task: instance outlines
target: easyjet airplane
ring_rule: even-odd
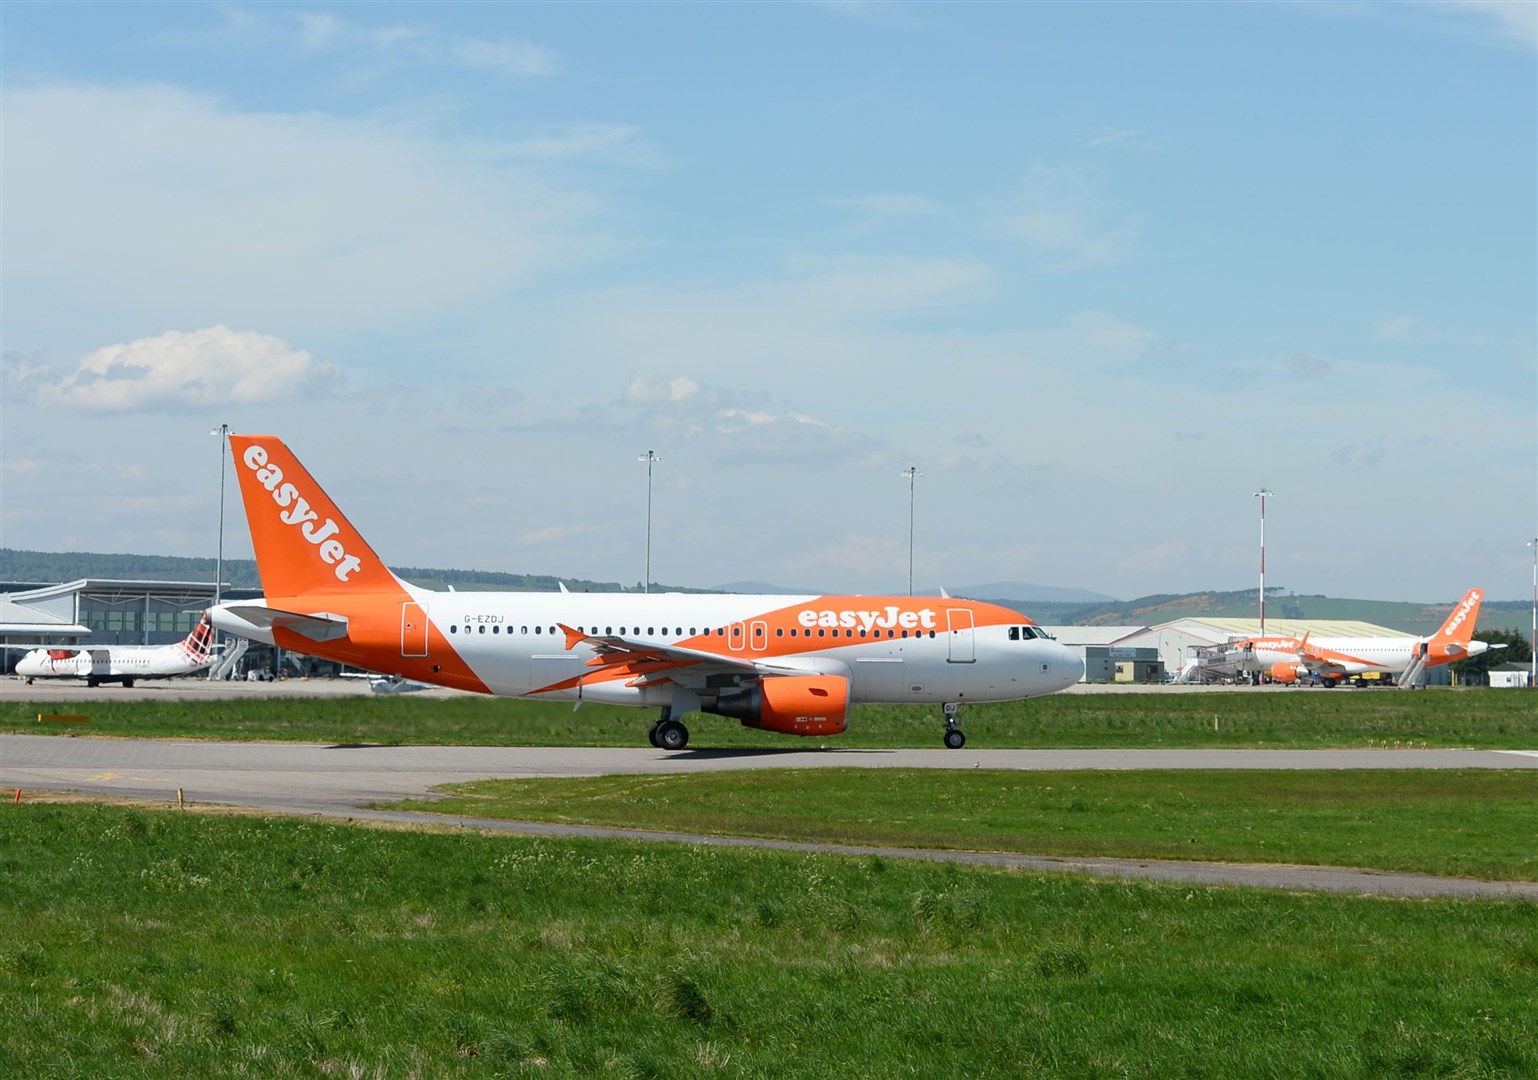
[[[264,592],[259,600],[227,602],[211,610],[214,626],[231,633],[405,679],[483,693],[538,700],[589,701],[660,708],[648,738],[659,749],[682,750],[690,735],[680,718],[694,711],[730,717],[749,727],[790,734],[822,736],[844,732],[850,705],[862,702],[931,702],[943,705],[945,746],[958,749],[966,742],[957,717],[963,703],[1022,699],[1060,691],[1081,679],[1084,661],[1018,612],[977,601],[905,597],[433,592],[400,580],[389,570],[285,445],[274,436],[229,436]]]
[[[206,614],[183,641],[160,646],[140,645],[49,646],[30,650],[17,664],[15,672],[29,684],[36,678],[83,678],[90,688],[104,682],[120,682],[126,687],[132,687],[136,679],[164,678],[193,672],[207,667],[210,663],[213,631]]]
[[[1472,639],[1482,598],[1481,590],[1471,588],[1435,634],[1421,638],[1376,636],[1347,638],[1277,637],[1249,638],[1231,645],[1246,666],[1269,673],[1274,682],[1295,683],[1303,674],[1315,674],[1327,688],[1346,678],[1372,671],[1394,675],[1402,687],[1416,684],[1424,670],[1483,653],[1492,646]]]

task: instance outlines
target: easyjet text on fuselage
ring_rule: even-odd
[[[875,629],[917,629],[932,630],[936,628],[936,617],[933,609],[903,610],[894,604],[879,610],[865,610],[803,609],[796,614],[797,623],[804,628],[857,628],[868,631]]]

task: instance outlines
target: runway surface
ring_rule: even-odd
[[[215,804],[343,819],[435,824],[538,835],[592,836],[910,858],[1133,878],[1403,896],[1489,896],[1538,898],[1538,883],[1481,881],[1321,867],[1033,856],[829,845],[514,822],[366,809],[369,804],[430,797],[435,785],[478,779],[690,772],[771,768],[978,768],[1016,770],[1129,769],[1538,769],[1536,753],[1463,750],[896,750],[704,750],[667,753],[649,748],[520,748],[372,746],[103,739],[57,735],[0,735],[0,790],[60,792],[175,803],[179,788],[190,804]]]

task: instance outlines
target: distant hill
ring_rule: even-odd
[[[204,558],[72,552],[53,553],[0,548],[0,580],[60,583],[86,578],[131,579],[213,582],[217,560]],[[413,584],[432,589],[499,590],[557,592],[562,581],[571,592],[631,592],[616,582],[601,582],[553,576],[410,567],[393,567],[394,573]],[[261,586],[254,559],[224,559],[221,570],[227,587],[258,590]],[[667,587],[669,591],[701,591]]]
[[[816,594],[818,590],[783,587],[757,581],[739,581],[718,585],[711,591],[734,594],[791,595],[807,595]]]
[[[1087,590],[1016,582],[1002,582],[980,585],[950,588],[950,595],[1027,602],[1044,602],[1056,605],[1113,605],[1119,603],[1115,598]]]

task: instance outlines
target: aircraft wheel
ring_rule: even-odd
[[[683,724],[676,721],[669,720],[659,723],[656,734],[656,741],[659,748],[664,750],[675,751],[684,749],[688,742],[689,735],[687,729]]]
[[[87,677],[87,688],[97,688],[100,684],[99,679]]]
[[[654,747],[660,748],[658,737],[658,729],[663,721],[658,720],[654,722],[649,728],[647,737],[650,744]]]
[[[966,740],[964,733],[958,728],[950,728],[945,732],[944,739],[944,745],[948,748],[954,750],[960,749],[964,747]]]
[[[134,686],[134,682],[133,678],[123,679],[123,686],[126,688],[131,688]]]

